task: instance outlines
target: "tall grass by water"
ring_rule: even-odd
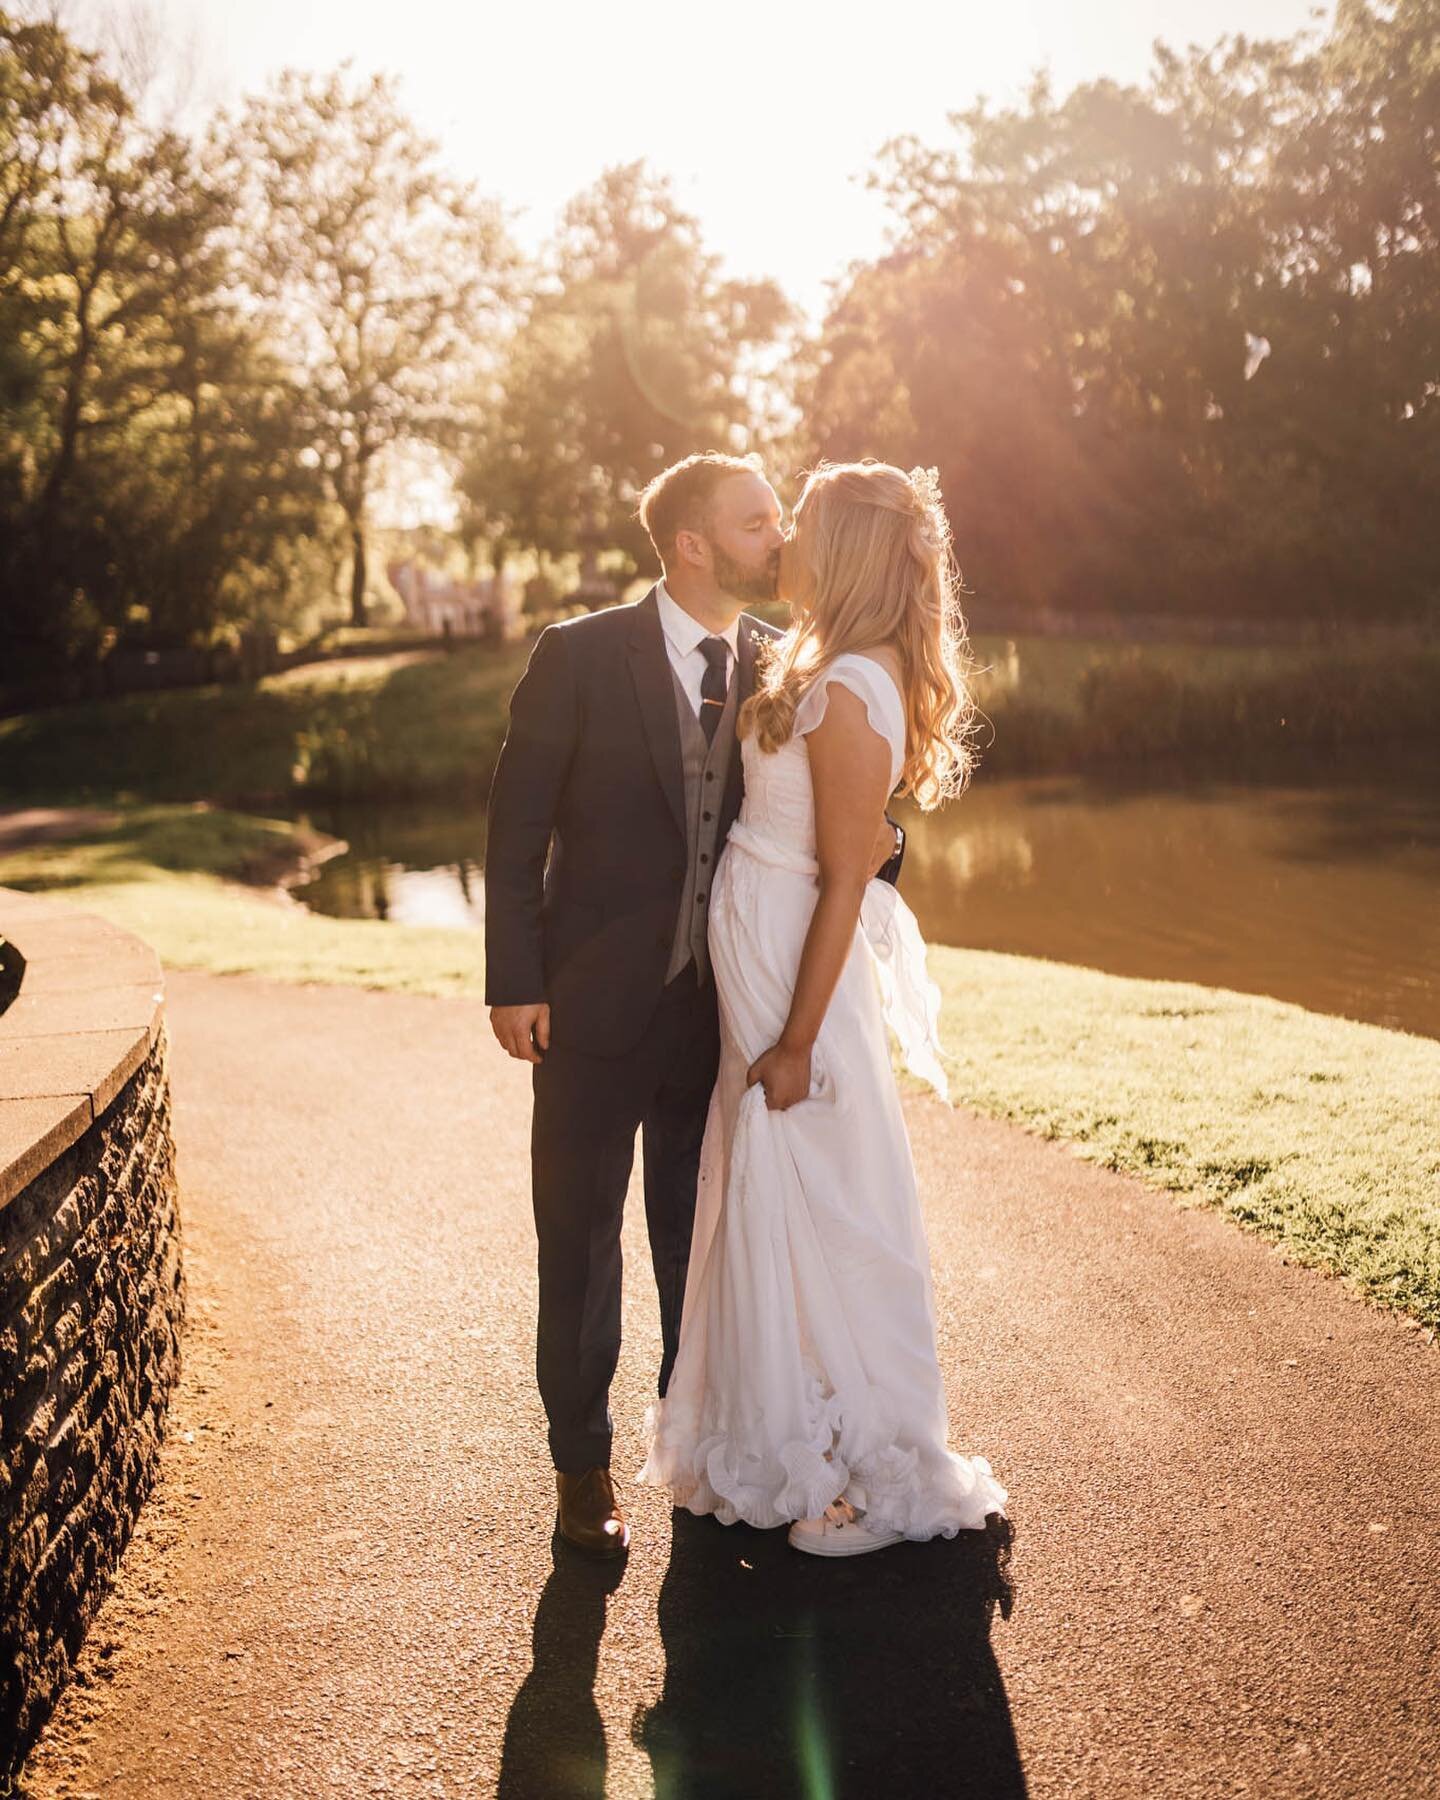
[[[59,801],[127,796],[160,800],[209,799],[264,806],[293,797],[332,800],[485,793],[504,734],[508,698],[525,665],[528,644],[429,653],[412,651],[298,668],[250,685],[140,694],[0,719],[0,798]],[[1234,774],[1297,757],[1332,766],[1402,750],[1440,750],[1440,645],[1418,639],[1407,654],[1388,648],[1265,649],[982,637],[975,642],[982,768],[997,775],[1162,765]]]
[[[995,641],[977,640],[976,698],[987,718],[980,737],[983,766],[999,775],[1041,773],[1165,762],[1232,773],[1305,754],[1335,766],[1406,746],[1440,748],[1440,647],[1417,640],[1409,655],[1386,649],[1264,649],[1175,645],[1131,646],[1037,639]]]

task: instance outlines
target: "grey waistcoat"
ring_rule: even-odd
[[[705,981],[710,973],[707,930],[709,898],[719,849],[719,823],[723,793],[734,747],[738,668],[732,667],[727,699],[713,738],[709,744],[679,677],[671,669],[679,725],[686,808],[687,857],[685,878],[665,981],[670,982],[694,959],[698,980]]]

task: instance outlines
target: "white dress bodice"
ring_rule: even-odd
[[[878,662],[862,655],[846,653],[827,666],[798,703],[791,738],[775,752],[762,751],[752,731],[741,743],[746,790],[740,817],[743,824],[768,839],[813,860],[816,851],[814,799],[806,737],[823,719],[831,686],[838,683],[858,695],[865,704],[870,725],[891,749],[891,789],[897,784],[904,759],[905,725],[903,702],[892,678]]]

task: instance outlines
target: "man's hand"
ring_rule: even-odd
[[[747,1072],[747,1086],[760,1082],[764,1089],[768,1110],[785,1110],[809,1096],[811,1081],[811,1053],[809,1049],[792,1049],[778,1042],[759,1057]]]
[[[535,1064],[542,1060],[541,1053],[548,1050],[550,1041],[550,1006],[546,1003],[521,1005],[503,1005],[490,1008],[490,1019],[496,1038],[510,1056]]]
[[[896,829],[886,817],[881,823],[871,854],[870,878],[874,879],[885,865],[896,854],[897,846]]]

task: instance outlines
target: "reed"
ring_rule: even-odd
[[[1033,641],[1017,645],[1009,662],[992,657],[975,685],[990,725],[984,762],[992,774],[1031,774],[1167,761],[1183,767],[1233,771],[1279,763],[1302,754],[1333,765],[1413,747],[1440,746],[1440,648],[1417,643],[1411,654],[1299,650],[1278,652],[1186,651],[1177,646],[1092,647],[1076,655],[1076,647]]]

